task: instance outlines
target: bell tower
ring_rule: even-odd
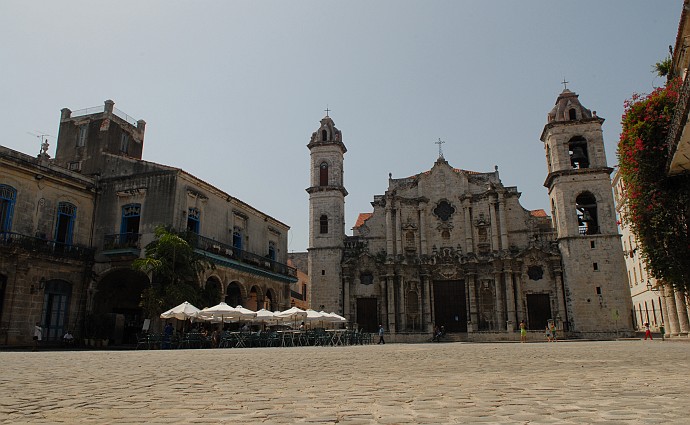
[[[548,114],[548,121],[540,137],[545,149],[548,174],[544,186],[548,188],[552,218],[563,260],[563,277],[570,330],[591,337],[605,338],[632,331],[631,314],[632,306],[621,242],[618,230],[610,176],[613,169],[607,165],[602,132],[603,119],[581,105],[577,94],[566,88],[558,97],[554,107]]]
[[[310,151],[310,187],[305,190],[309,193],[309,231],[308,270],[311,292],[311,307],[316,310],[343,313],[343,300],[341,264],[344,246],[345,230],[344,204],[347,192],[343,184],[343,169],[344,155],[347,150],[342,141],[342,134],[335,126],[333,121],[327,114],[320,122],[319,128],[313,133],[307,146]]]

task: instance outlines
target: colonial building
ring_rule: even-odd
[[[310,213],[309,273],[312,309],[342,312],[350,321],[372,332],[382,323],[396,341],[427,339],[434,326],[444,326],[447,331],[473,339],[512,339],[520,321],[525,321],[529,329],[542,331],[550,320],[571,335],[606,338],[631,332],[631,305],[610,185],[611,168],[607,167],[601,130],[603,120],[581,105],[576,94],[564,89],[549,115],[541,139],[545,146],[548,171],[546,181],[552,207],[551,218],[542,210],[530,211],[520,206],[518,188],[503,185],[498,171],[476,172],[452,167],[441,154],[430,170],[405,178],[389,178],[386,193],[373,197],[373,212],[360,214],[351,237],[344,232],[344,200],[347,194],[343,181],[345,144],[331,117],[325,116],[307,144],[311,154]]]
[[[240,304],[251,309],[285,309],[290,307],[290,284],[297,281],[296,269],[287,266],[287,225],[180,169],[142,160],[145,125],[143,120],[136,121],[114,107],[110,99],[101,107],[78,111],[62,110],[55,159],[48,158],[46,145],[37,159],[5,148],[0,149],[0,214],[0,343],[9,345],[29,343],[36,321],[46,329],[46,340],[57,340],[68,329],[80,336],[89,328],[89,316],[108,317],[106,336],[116,342],[129,342],[146,317],[139,306],[142,290],[152,283],[147,276],[130,269],[131,261],[144,255],[143,248],[154,239],[154,228],[161,226],[193,233],[194,248],[216,264],[215,269],[206,271],[198,280],[212,302],[224,301],[232,305]]]

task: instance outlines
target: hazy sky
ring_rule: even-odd
[[[370,212],[373,195],[385,193],[389,171],[396,179],[431,169],[438,155],[437,139],[442,138],[445,159],[454,167],[487,173],[497,164],[504,186],[517,186],[525,209],[548,209],[544,152],[539,136],[566,78],[584,106],[606,119],[603,127],[609,165],[617,164],[615,152],[624,100],[634,92],[646,93],[665,82],[651,72],[653,64],[665,57],[676,36],[682,1],[597,0],[563,1],[134,1],[100,2],[3,0],[0,4],[0,144],[33,155],[39,153],[40,140],[27,132],[57,135],[61,107],[77,110],[114,100],[116,108],[147,123],[144,148],[145,160],[179,167],[291,226],[289,251],[304,251],[308,244],[309,139],[328,107],[348,150],[345,158],[346,228],[349,235],[359,212]],[[48,153],[54,155],[54,137]]]

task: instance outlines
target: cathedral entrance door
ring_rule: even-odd
[[[544,330],[548,322],[548,320],[552,318],[551,313],[550,299],[549,294],[527,294],[528,325],[530,330]]]
[[[463,280],[452,280],[448,281],[433,281],[434,307],[434,315],[435,325],[440,326],[444,326],[447,332],[467,332],[467,313],[466,306],[465,285]]]
[[[359,328],[366,332],[373,333],[377,331],[379,326],[377,304],[377,298],[357,298],[357,323]]]

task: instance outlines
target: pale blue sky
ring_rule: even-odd
[[[39,140],[26,132],[57,134],[61,107],[77,110],[115,100],[115,107],[147,123],[143,159],[182,168],[291,226],[289,251],[305,251],[308,241],[309,137],[317,128],[327,105],[348,149],[345,159],[346,227],[349,234],[359,212],[370,212],[373,195],[385,193],[389,172],[400,178],[430,169],[438,155],[436,139],[444,139],[444,156],[453,167],[490,172],[498,164],[503,185],[519,187],[523,208],[548,208],[544,152],[539,137],[566,77],[584,105],[606,119],[604,130],[609,165],[617,164],[615,153],[624,101],[634,92],[648,92],[665,81],[651,73],[652,65],[665,57],[675,40],[682,1],[613,0],[609,1],[204,1],[32,2],[5,0],[0,3],[0,129],[0,144],[30,154],[38,154]]]

